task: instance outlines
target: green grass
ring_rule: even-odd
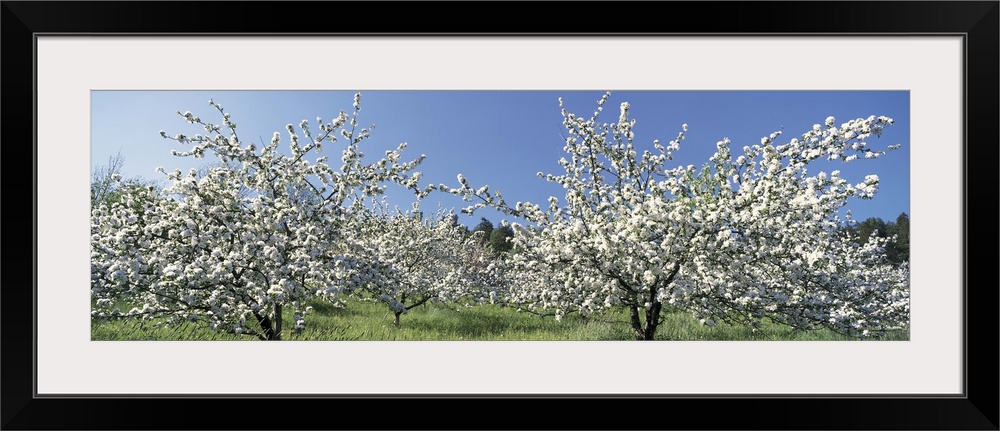
[[[306,317],[306,329],[300,332],[290,330],[293,320],[290,310],[284,314],[286,326],[282,334],[282,340],[361,340],[380,341],[403,340],[409,341],[430,340],[436,341],[467,340],[488,341],[633,340],[625,312],[610,313],[594,317],[583,323],[577,314],[570,314],[560,322],[551,317],[542,317],[495,305],[480,305],[468,307],[455,304],[428,303],[402,315],[400,327],[392,326],[392,314],[384,305],[349,298],[344,306],[336,306],[327,302],[313,302],[314,312]],[[712,327],[703,326],[688,313],[672,311],[665,313],[665,321],[658,327],[656,340],[804,340],[808,341],[853,340],[827,330],[801,331],[773,323],[766,323],[758,330],[721,323]],[[208,329],[203,322],[190,322],[169,326],[161,322],[111,321],[92,321],[92,340],[198,340],[213,341],[236,340],[257,340],[253,337],[228,334]],[[908,332],[891,333],[885,340],[908,340]]]

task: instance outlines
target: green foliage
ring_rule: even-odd
[[[906,213],[901,213],[897,218],[895,224],[890,226],[890,234],[896,236],[896,241],[890,245],[887,249],[891,261],[898,262],[909,262],[910,234],[910,226],[909,219]]]
[[[489,248],[495,253],[508,253],[514,245],[508,240],[514,236],[514,232],[512,227],[508,225],[502,225],[492,231],[489,240]]]
[[[480,242],[484,245],[489,243],[494,227],[493,223],[489,220],[482,216],[480,223],[472,229],[471,233],[476,236],[478,232],[482,232]]]
[[[880,238],[895,238],[895,240],[887,243],[885,252],[887,259],[890,263],[898,265],[909,260],[909,216],[904,212],[899,215],[896,220],[887,222],[880,218],[874,217],[869,218],[850,226],[846,226],[842,229],[850,234],[858,243],[864,242],[873,235]]]

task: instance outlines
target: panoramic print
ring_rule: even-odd
[[[91,339],[97,341],[165,340],[244,341],[604,341],[909,340],[909,122],[910,100],[908,91],[495,91],[361,90],[341,91],[91,91]]]

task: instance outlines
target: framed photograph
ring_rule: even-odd
[[[354,22],[335,32],[309,22],[320,3],[211,3],[3,2],[4,119],[8,126],[6,184],[8,209],[32,202],[32,212],[9,210],[3,314],[3,429],[422,429],[521,429],[999,429],[996,277],[993,247],[972,247],[994,224],[995,209],[977,208],[993,201],[997,154],[999,2],[978,2],[709,2],[603,5],[580,15],[572,9],[555,24],[541,16],[525,16],[525,31],[506,32],[500,18],[481,26],[451,22],[429,33],[413,23],[389,32]],[[221,92],[263,113],[240,124],[262,148],[282,126],[263,126],[268,112],[295,112],[293,105],[309,98],[336,96],[342,109],[368,100],[404,104],[400,93],[466,95],[499,107],[498,95],[552,95],[556,119],[549,132],[520,120],[508,121],[513,136],[549,133],[561,143],[558,96],[595,102],[606,90],[639,100],[671,94],[699,99],[672,109],[655,136],[666,143],[689,116],[729,125],[755,121],[757,112],[811,113],[843,105],[898,109],[905,157],[887,170],[907,184],[884,186],[909,218],[907,330],[902,338],[840,340],[697,341],[657,338],[653,341],[405,340],[328,341],[285,339],[276,342],[116,339],[102,334],[91,279],[91,205],[83,186],[109,154],[101,145],[122,148],[144,139],[131,133],[169,103],[222,101]],[[431,134],[438,136],[460,129],[439,112],[454,107],[453,121],[474,123],[471,107],[457,98],[444,101],[410,100]],[[329,3],[337,19],[374,20],[378,7]],[[624,13],[630,25],[608,23],[605,31],[580,32],[570,23]],[[257,332],[217,320],[224,332],[270,339],[273,322],[258,315]],[[462,156],[495,160],[496,138],[464,144]],[[201,105],[161,113],[176,120],[156,127],[169,130],[202,121],[182,109],[210,111]],[[543,413],[539,407],[565,404],[606,409],[605,415]],[[613,99],[612,120],[643,105]],[[393,13],[438,14],[434,6],[402,5]],[[710,130],[686,146],[713,143],[727,132]],[[169,131],[152,137],[181,143],[198,138]],[[389,123],[404,116],[388,112],[361,122]],[[389,310],[405,304],[379,291]],[[779,23],[751,21],[725,17],[766,17]],[[707,102],[713,94],[746,95]],[[226,106],[239,123],[241,106]],[[459,219],[473,227],[479,215]],[[805,131],[788,125],[789,138]],[[655,11],[661,21],[641,22]],[[769,131],[786,124],[758,124]]]

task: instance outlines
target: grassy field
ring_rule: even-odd
[[[288,341],[325,340],[363,340],[380,341],[403,340],[433,340],[437,341],[468,340],[489,341],[632,340],[626,313],[608,314],[584,322],[574,313],[557,322],[553,317],[541,317],[494,305],[462,306],[454,304],[426,304],[402,315],[400,327],[392,326],[392,315],[384,305],[356,300],[348,300],[345,306],[339,307],[327,302],[312,302],[315,311],[306,318],[306,329],[297,333],[285,328],[281,338]],[[670,310],[657,332],[656,340],[806,340],[813,341],[836,340],[853,340],[826,330],[798,331],[779,324],[765,324],[759,331],[722,324],[711,327],[701,325],[687,313]],[[166,326],[155,322],[113,321],[104,322],[94,321],[92,327],[92,340],[257,340],[251,337],[228,334],[211,330],[203,323],[187,322],[180,325]],[[885,340],[908,340],[908,332],[891,333]],[[285,322],[294,322],[289,311],[284,318]]]

